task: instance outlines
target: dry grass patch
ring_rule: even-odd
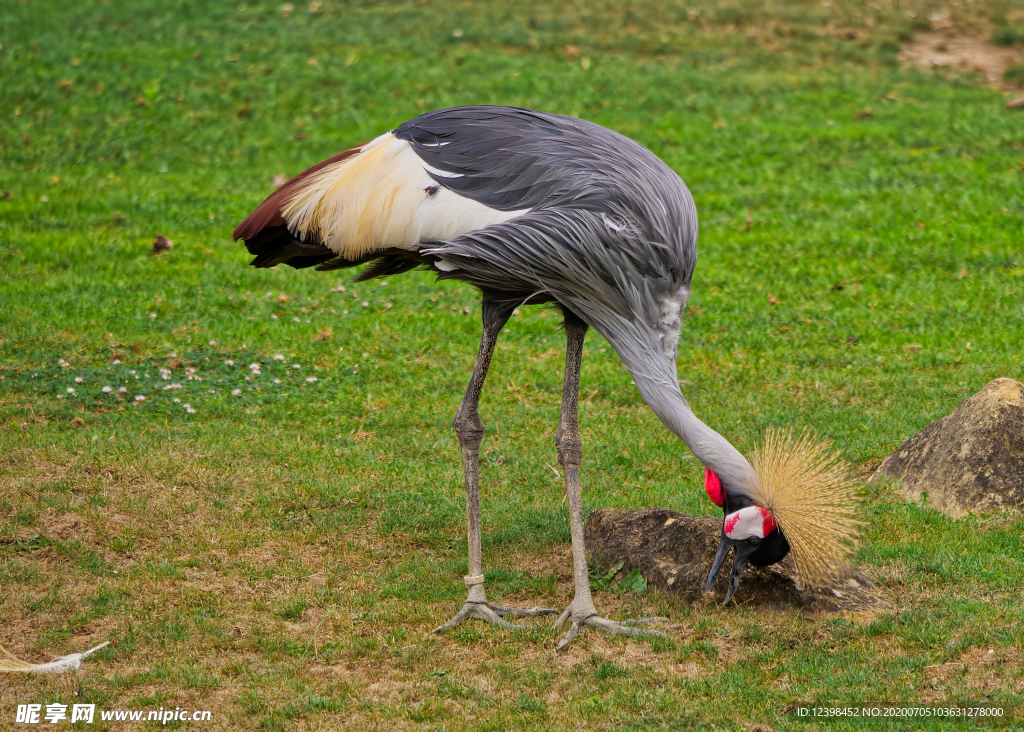
[[[496,714],[539,714],[555,727],[589,721],[601,705],[571,711],[583,692],[591,700],[593,679],[668,686],[698,677],[704,665],[680,658],[670,649],[694,634],[690,620],[666,626],[674,641],[658,650],[647,643],[588,633],[565,654],[553,651],[557,638],[547,619],[527,619],[528,630],[515,634],[474,623],[440,638],[429,631],[456,610],[464,592],[456,571],[422,561],[435,553],[404,537],[378,533],[371,513],[331,533],[277,524],[274,506],[298,496],[255,465],[240,471],[214,467],[213,456],[167,447],[138,458],[113,460],[96,469],[79,456],[23,451],[2,473],[5,495],[15,499],[2,514],[7,525],[28,522],[8,533],[0,644],[32,660],[110,639],[112,645],[87,662],[76,678],[17,677],[0,695],[5,702],[32,697],[65,697],[77,682],[104,708],[178,706],[213,710],[216,729],[235,729],[261,719],[269,727],[298,719],[296,728],[317,729],[327,717],[352,729],[417,729],[434,719],[490,719]],[[572,600],[569,546],[557,546],[546,552],[517,551],[489,564],[502,576],[550,579],[503,593],[501,579],[489,585],[492,595],[512,604],[562,608]],[[612,618],[671,613],[679,604],[662,596],[639,597],[597,592],[597,604]],[[744,656],[737,641],[715,637],[717,667],[726,668]],[[570,712],[564,721],[546,715],[561,705]],[[224,484],[230,484],[230,502],[221,500]]]
[[[996,46],[986,36],[955,31],[919,32],[913,39],[902,46],[901,55],[905,61],[921,69],[929,71],[936,69],[958,73],[980,73],[987,82],[1011,89],[1018,87],[1017,83],[1004,80],[1004,73],[1008,68],[1024,64],[1024,50],[1020,46]]]

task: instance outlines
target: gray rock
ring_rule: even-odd
[[[962,402],[952,414],[932,423],[903,443],[899,449],[879,466],[872,478],[903,479],[899,490],[909,498],[919,501],[926,498],[926,504],[955,517],[1003,510],[1024,505],[1024,384],[1009,378],[1000,378],[992,381],[979,392]]]
[[[724,598],[730,575],[731,558],[727,560],[709,598],[703,597],[703,587],[719,544],[722,520],[713,516],[693,517],[665,509],[654,508],[636,510],[598,509],[587,517],[584,540],[594,568],[603,571],[622,562],[619,578],[638,567],[649,586],[693,600]],[[812,589],[802,588],[795,582],[793,560],[787,556],[782,562],[766,568],[749,567],[744,574],[733,602],[743,605],[797,610],[806,615],[869,615],[891,608],[870,580],[857,568],[846,568],[837,574],[828,587]]]

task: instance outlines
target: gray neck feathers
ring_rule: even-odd
[[[670,431],[682,439],[697,458],[720,477],[729,493],[751,496],[751,487],[757,484],[758,478],[750,465],[740,452],[718,433],[702,422],[692,411],[677,386],[674,390],[665,386],[660,380],[652,380],[631,371],[638,389],[650,407]]]
[[[683,440],[697,458],[720,477],[729,493],[751,496],[759,481],[755,472],[742,454],[723,437],[705,424],[694,414],[679,388],[674,358],[666,357],[659,345],[662,334],[635,322],[619,321],[603,332],[615,348],[645,401],[668,429]]]

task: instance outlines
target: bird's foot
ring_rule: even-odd
[[[482,582],[470,585],[469,596],[457,614],[451,619],[442,625],[434,629],[432,633],[440,633],[451,629],[470,619],[477,619],[510,629],[523,629],[527,626],[510,623],[502,616],[511,616],[518,617],[556,614],[558,610],[534,607],[530,609],[513,608],[495,604],[486,600]]]
[[[668,618],[652,617],[619,622],[600,617],[592,604],[576,609],[574,600],[558,619],[553,627],[557,630],[563,626],[566,622],[572,620],[569,629],[562,637],[555,650],[564,650],[577,636],[584,627],[593,627],[614,634],[636,637],[653,637],[668,638],[665,634],[658,631],[633,626],[666,621]]]

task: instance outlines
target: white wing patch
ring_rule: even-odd
[[[427,167],[407,142],[388,132],[367,144],[355,155],[326,167],[309,176],[281,209],[290,231],[304,239],[313,236],[334,252],[352,260],[369,252],[391,248],[416,249],[421,242],[442,241],[513,218],[526,211],[500,211],[459,195],[437,184],[428,174]],[[459,177],[445,173],[443,177]]]

